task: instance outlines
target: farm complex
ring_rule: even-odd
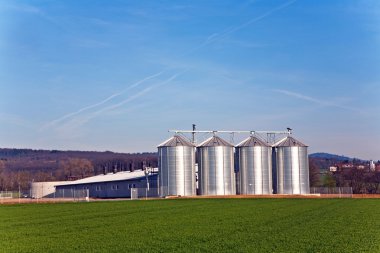
[[[193,138],[188,138],[179,130],[172,137],[158,145],[158,168],[146,166],[141,170],[105,173],[72,181],[32,182],[30,203],[41,202],[32,206],[22,199],[0,207],[0,248],[2,252],[183,252],[380,252],[380,238],[377,230],[380,225],[380,213],[375,211],[380,208],[379,199],[351,198],[341,198],[342,194],[319,196],[309,184],[308,147],[291,135],[291,131],[259,134],[252,131],[235,145],[220,136],[222,131],[206,131],[209,136],[197,144],[192,130]],[[148,201],[125,201],[123,200],[144,198]],[[72,200],[80,200],[75,203],[59,203]],[[89,203],[82,201],[90,199],[94,200]]]
[[[0,252],[294,252],[380,252],[380,237],[378,230],[380,224],[379,199],[173,199],[138,201],[108,201],[84,203],[68,203],[24,205],[0,205]]]
[[[158,145],[158,168],[146,167],[142,170],[116,172],[106,173],[73,181],[51,182],[36,182],[32,184],[31,194],[33,198],[51,197],[60,198],[73,198],[77,197],[102,198],[166,197],[175,196],[187,197],[202,196],[262,195],[280,194],[301,195],[310,194],[308,157],[307,146],[293,137],[290,130],[282,132],[264,132],[269,137],[265,139],[254,131],[240,131],[239,133],[249,133],[249,137],[234,145],[217,135],[227,131],[190,131],[194,135],[199,132],[205,132],[213,135],[198,144],[193,140],[188,139],[177,129],[174,136]],[[279,134],[281,138],[275,137]]]

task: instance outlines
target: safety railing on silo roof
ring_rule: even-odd
[[[233,144],[235,143],[235,134],[247,134],[256,136],[265,141],[270,145],[272,145],[283,138],[292,134],[292,129],[289,128],[285,131],[276,131],[270,130],[266,131],[260,130],[261,131],[253,130],[180,130],[176,129],[167,131],[176,134],[181,134],[194,144],[197,144],[197,134],[214,134],[212,135],[221,134],[230,134],[230,138],[229,142]],[[185,134],[191,134],[191,137],[186,137]]]

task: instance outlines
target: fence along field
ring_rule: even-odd
[[[380,201],[376,199],[182,199],[174,200],[88,202],[30,205],[0,205],[0,252],[165,252],[380,252],[380,236],[379,232],[380,222]]]

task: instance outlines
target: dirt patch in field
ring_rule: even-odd
[[[194,196],[190,197],[172,196],[164,198],[166,199],[249,199],[247,198],[254,199],[311,199],[315,199],[338,198],[354,198],[358,199],[363,198],[367,199],[372,198],[380,199],[380,194],[355,194],[351,195],[341,194],[320,194],[298,195],[272,194],[274,195],[237,195],[215,196]],[[21,204],[30,204],[51,203],[78,202],[85,202],[85,200],[72,199],[64,198],[45,198],[37,199],[23,198],[18,199],[1,199],[0,204],[4,205]],[[90,199],[89,202],[98,201],[110,201],[131,200],[128,198],[121,198],[119,199]],[[147,200],[154,200],[161,199],[163,198],[148,198]],[[145,200],[143,198],[140,200]]]
[[[355,194],[354,193],[353,198],[380,198],[380,194]]]
[[[326,198],[380,198],[380,194],[326,194],[310,194],[304,195],[276,194],[271,194],[273,195],[267,194],[269,195],[233,195],[219,196],[221,195],[213,196],[194,196],[190,197],[172,196],[167,198],[173,199],[182,198],[182,199],[187,198],[191,199],[193,198],[197,199],[202,198],[235,198],[239,199],[246,198],[272,198],[270,199],[285,198],[291,199],[298,198],[305,198],[309,199]]]
[[[49,203],[54,203],[73,202],[82,202],[85,200],[76,200],[65,198],[50,198],[32,199],[28,198],[12,199],[5,198],[0,200],[0,204],[6,205],[19,204],[30,204]]]

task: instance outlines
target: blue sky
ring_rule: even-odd
[[[293,1],[267,0],[245,1],[14,1],[1,0],[0,8],[0,147],[76,150],[108,150],[120,152],[155,151],[158,144],[170,136],[167,129],[189,129],[194,122],[199,129],[282,130],[289,126],[293,128],[295,137],[310,145],[310,152],[328,152],[370,159],[380,159],[380,1]]]

